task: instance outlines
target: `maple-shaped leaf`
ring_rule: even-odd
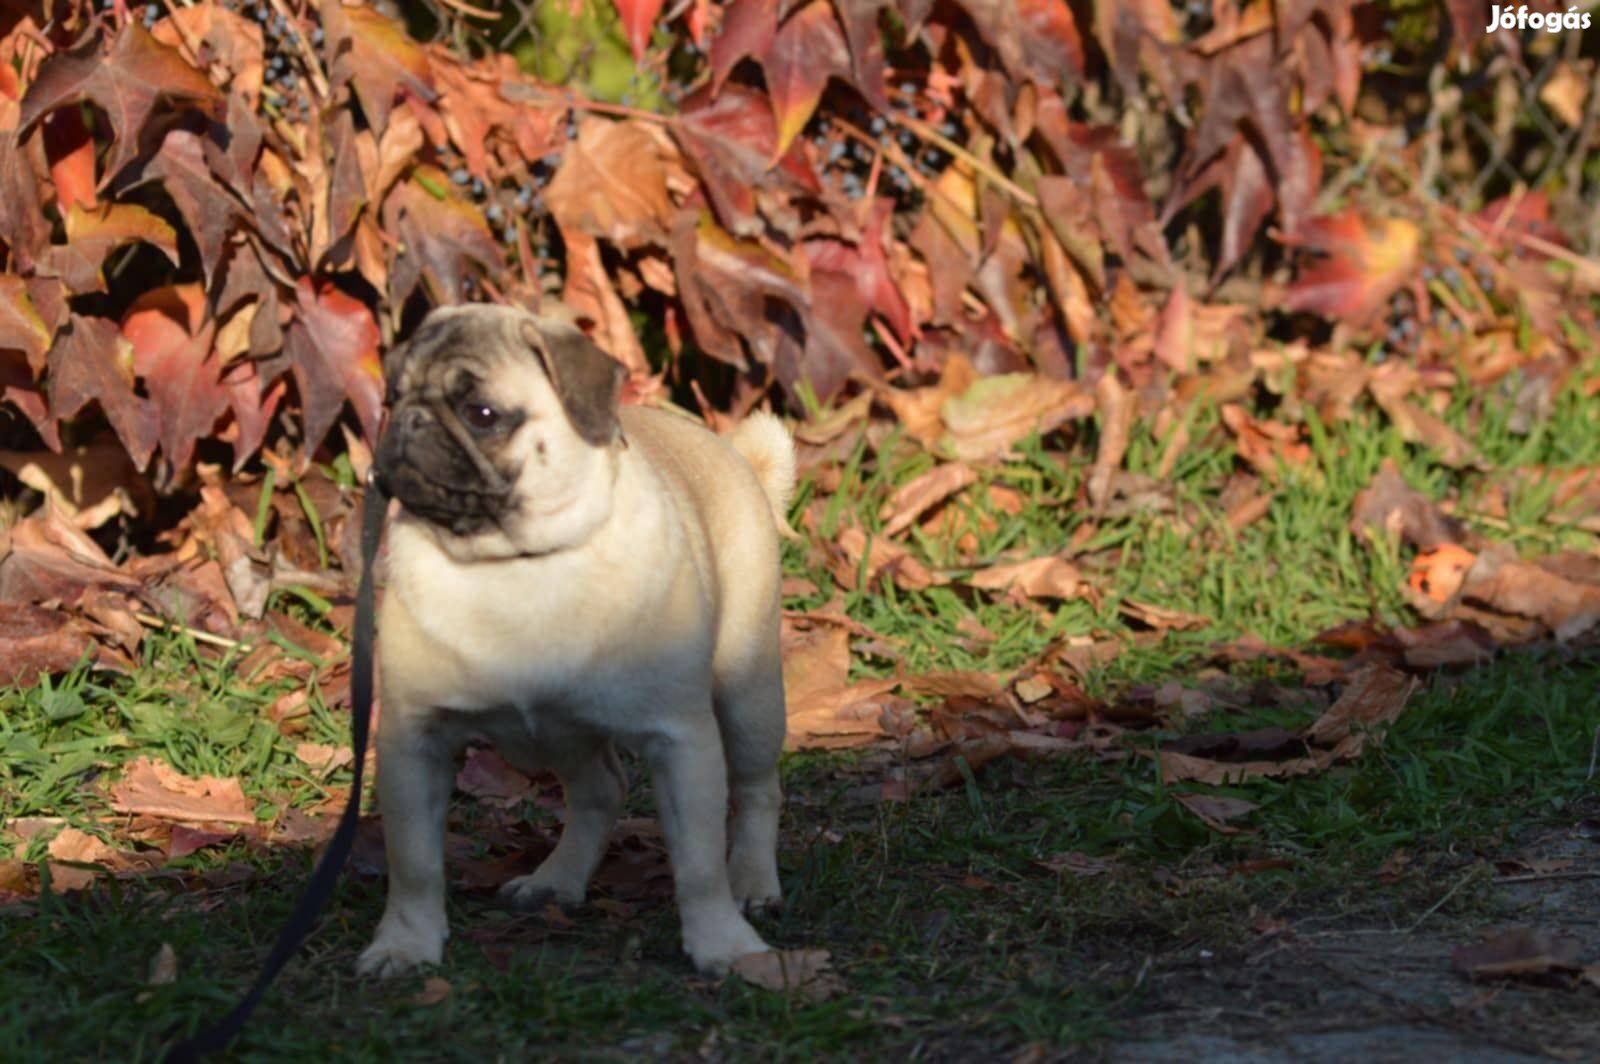
[[[764,61],[777,30],[779,7],[778,0],[738,0],[726,8],[718,34],[712,43],[709,58],[713,93],[718,92],[739,61],[748,57]]]
[[[728,84],[714,98],[706,87],[687,97],[672,130],[684,154],[695,169],[719,219],[731,232],[748,236],[763,228],[757,212],[758,195],[766,188],[783,186],[815,193],[822,189],[814,171],[800,156],[799,146],[793,144],[772,169],[779,134],[772,107],[764,94],[738,84]]]
[[[351,402],[368,441],[376,441],[381,417],[383,383],[379,350],[380,332],[369,307],[327,283],[317,287],[306,277],[297,282],[295,316],[285,336],[285,351],[291,362],[303,412],[305,454],[313,453],[332,426],[347,398]]]
[[[65,328],[59,333],[49,355],[49,396],[52,415],[63,420],[72,417],[91,401],[97,402],[138,468],[144,470],[159,439],[159,418],[154,404],[135,393],[131,346],[123,339],[116,323],[107,319],[73,314]]]
[[[127,21],[107,50],[96,37],[76,48],[53,55],[45,61],[22,101],[18,131],[25,133],[46,114],[64,105],[88,101],[106,113],[114,143],[106,158],[101,185],[114,178],[137,152],[140,135],[157,103],[163,100],[188,102],[204,107],[220,118],[225,97],[202,72],[187,63],[177,50],[162,44],[136,22]]]
[[[177,237],[172,227],[158,216],[137,204],[110,203],[90,212],[74,206],[65,216],[67,243],[53,248],[41,271],[60,278],[73,294],[106,291],[102,270],[105,260],[114,249],[136,242],[148,243],[162,251],[175,266],[178,262]]]
[[[781,25],[763,61],[771,101],[778,127],[774,157],[782,154],[814,114],[829,77],[847,77],[850,70],[850,53],[830,4],[824,0],[813,1],[794,13]]]
[[[914,326],[909,305],[896,282],[884,250],[888,224],[893,211],[893,200],[880,198],[874,202],[872,213],[858,243],[853,244],[829,237],[805,242],[804,250],[813,270],[833,271],[854,278],[858,297],[867,308],[883,317],[902,342],[911,342]]]
[[[584,232],[626,249],[664,240],[675,208],[667,190],[667,169],[662,157],[663,149],[670,151],[641,122],[620,122],[589,116],[579,124],[577,140],[567,148],[560,167],[543,194],[551,213],[562,230]]]
[[[44,368],[46,355],[54,335],[35,307],[25,279],[13,274],[0,274],[0,348],[21,351],[25,356],[30,367],[36,374]]]
[[[203,273],[209,282],[213,277],[229,236],[244,217],[242,206],[215,177],[206,156],[204,138],[186,129],[176,128],[167,133],[159,150],[143,169],[142,179],[159,180],[181,216],[199,251]]]
[[[656,21],[664,4],[664,0],[614,0],[636,64],[644,60]]]
[[[886,63],[883,47],[883,38],[879,23],[880,12],[891,4],[887,0],[834,0],[834,6],[850,49],[852,82],[868,102],[882,110],[889,110],[891,105],[885,89]]]
[[[335,86],[350,82],[371,128],[381,137],[395,102],[403,94],[428,103],[436,97],[431,64],[421,45],[407,34],[404,24],[386,17],[371,7],[344,7],[340,0],[323,0],[321,10],[326,36],[326,56]]]
[[[1367,220],[1353,207],[1336,214],[1315,218],[1304,224],[1296,237],[1285,242],[1321,254],[1323,258],[1303,266],[1284,294],[1284,307],[1293,312],[1307,312],[1360,324],[1365,323],[1384,307],[1391,295],[1412,276],[1418,265],[1420,237],[1417,227],[1406,219]]]
[[[852,376],[869,381],[882,376],[882,365],[863,338],[869,308],[857,287],[857,278],[851,273],[822,269],[813,271],[810,277],[810,310],[802,318],[806,334],[802,357],[797,365],[789,366],[780,361],[773,369],[792,395],[798,379],[804,379],[818,400],[829,401]]]
[[[384,204],[382,213],[385,231],[400,240],[391,269],[392,298],[400,302],[409,296],[420,279],[427,279],[435,302],[447,305],[461,302],[469,259],[491,269],[501,264],[501,251],[481,212],[473,204],[454,195],[444,174],[434,167],[418,167],[411,179],[395,186]]]
[[[808,303],[803,281],[787,261],[756,241],[738,239],[717,225],[708,212],[696,219],[686,213],[675,226],[671,245],[679,292],[696,342],[707,354],[741,368],[747,364],[741,341],[754,342],[769,332],[768,303],[777,299],[798,310]]]
[[[205,293],[198,283],[152,289],[136,300],[122,319],[121,333],[132,349],[133,365],[157,411],[160,444],[168,462],[178,471],[187,467],[197,440],[208,436],[228,406],[228,396],[219,379],[221,370],[211,352],[215,323],[206,313]]]

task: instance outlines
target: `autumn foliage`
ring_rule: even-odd
[[[0,43],[0,395],[55,449],[66,426],[97,414],[163,490],[188,482],[198,449],[237,468],[282,439],[310,457],[342,419],[369,439],[380,422],[381,352],[430,305],[483,297],[538,304],[556,295],[631,372],[637,398],[731,378],[709,401],[747,406],[774,388],[791,403],[830,399],[860,381],[901,414],[918,403],[912,387],[951,373],[1030,373],[1049,381],[1011,430],[970,445],[981,451],[1094,410],[1092,380],[1114,366],[1155,407],[1203,376],[1235,395],[1267,368],[1336,377],[1294,344],[1306,315],[1377,337],[1397,291],[1430,313],[1421,271],[1452,254],[1524,303],[1563,360],[1549,279],[1533,280],[1529,253],[1561,249],[1535,193],[1486,220],[1325,195],[1331,156],[1374,132],[1354,118],[1366,49],[1383,35],[1347,0],[1202,5],[898,0],[697,0],[665,20],[661,0],[617,0],[617,24],[641,79],[666,88],[657,111],[585,96],[583,87],[539,81],[506,52],[481,56],[417,42],[402,23],[368,6],[287,2],[133,7],[116,2],[11,8]],[[962,431],[935,406],[907,421],[929,443]],[[1420,336],[1404,353],[1421,363],[1439,355]],[[1464,34],[1475,18],[1458,3],[1450,11]],[[706,359],[737,371],[717,378]]]

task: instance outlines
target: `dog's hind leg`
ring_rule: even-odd
[[[777,766],[785,732],[785,706],[780,663],[775,649],[764,661],[716,687],[716,713],[726,753],[732,815],[730,827],[729,877],[735,901],[748,912],[769,911],[782,904],[776,859],[782,797]]]
[[[610,741],[597,741],[576,749],[564,749],[547,758],[561,781],[566,802],[566,821],[556,848],[534,872],[505,882],[499,892],[502,898],[521,908],[538,908],[551,901],[576,905],[585,899],[588,882],[601,859],[626,795],[626,777]]]

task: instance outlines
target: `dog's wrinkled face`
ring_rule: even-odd
[[[620,435],[617,411],[623,369],[572,326],[504,306],[472,305],[434,310],[408,341],[392,350],[385,363],[391,419],[375,460],[380,478],[409,512],[427,523],[446,551],[462,562],[550,552],[580,543],[609,515],[616,442]]]

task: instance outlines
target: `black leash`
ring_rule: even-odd
[[[330,895],[352,849],[357,829],[371,719],[375,625],[375,597],[372,572],[381,537],[389,497],[375,475],[369,476],[362,514],[361,565],[353,630],[351,677],[353,771],[350,793],[334,835],[251,988],[226,1016],[171,1048],[164,1057],[165,1064],[185,1064],[225,1048],[241,1030],[279,972],[296,953]]]

